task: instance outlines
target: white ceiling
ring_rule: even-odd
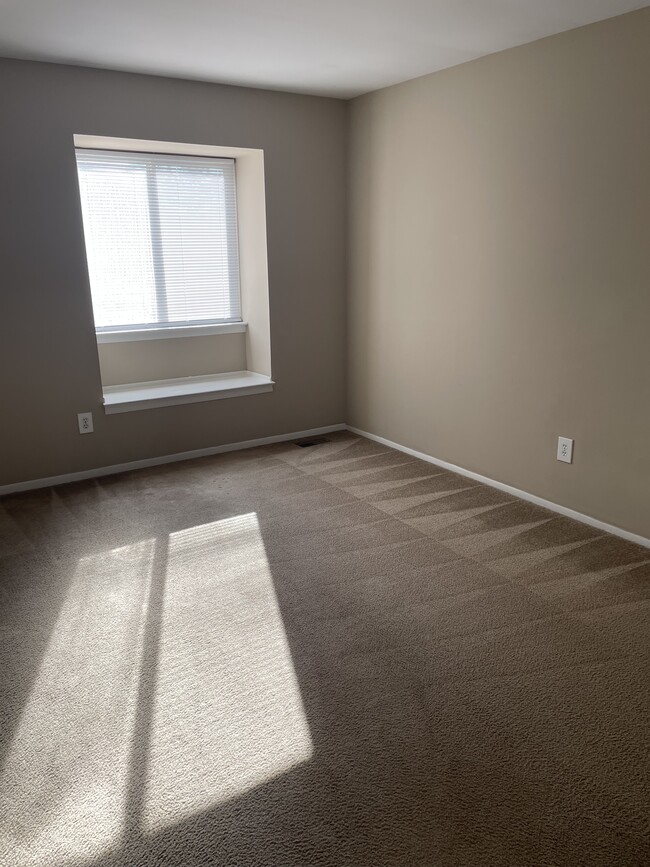
[[[227,0],[0,0],[0,55],[59,62],[340,97],[350,97],[546,36],[650,5],[650,0]]]

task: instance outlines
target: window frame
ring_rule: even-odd
[[[97,343],[102,344],[137,341],[145,341],[159,339],[166,339],[244,333],[248,330],[248,323],[242,320],[238,321],[221,322],[214,324],[201,324],[188,326],[152,328],[140,330],[131,329],[127,330],[95,331]]]
[[[73,147],[150,152],[168,154],[206,155],[235,158],[237,174],[237,224],[242,322],[240,326],[245,333],[246,366],[248,370],[267,376],[271,382],[272,371],[269,263],[267,247],[267,215],[265,165],[265,151],[260,147],[205,144],[119,137],[85,133],[73,133],[72,139],[70,172],[75,184],[77,176]],[[152,330],[145,332],[123,332],[99,337],[95,331],[91,303],[90,288],[87,271],[84,285],[88,298],[88,316],[86,324],[97,344],[132,339],[147,339],[155,334],[160,337],[174,337],[178,332],[168,328],[165,334]],[[77,195],[79,237],[83,244],[83,228],[80,199]],[[226,326],[193,326],[193,333],[199,336],[202,328],[223,330]]]
[[[233,161],[235,224],[234,237],[227,237],[229,252],[229,271],[235,270],[235,280],[230,282],[232,298],[236,292],[239,311],[239,318],[209,318],[194,320],[157,321],[146,323],[130,323],[102,326],[95,325],[95,332],[98,343],[103,343],[171,337],[182,337],[247,331],[247,324],[243,318],[243,310],[239,240],[237,156],[226,152],[234,149],[211,146],[142,141],[94,136],[74,135],[75,159],[78,151],[119,152],[136,156],[188,156],[206,159],[224,159]],[[159,235],[158,203],[155,197],[155,173],[147,168],[147,215],[151,238],[156,306],[158,310],[167,305],[167,297],[161,300],[165,282],[164,277],[159,274],[160,258],[153,255],[156,245],[162,244]],[[84,249],[88,263],[88,252],[84,225]],[[94,304],[89,274],[94,320]],[[79,168],[77,164],[77,179],[79,184]],[[143,147],[133,147],[139,144]]]

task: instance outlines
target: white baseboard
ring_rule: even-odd
[[[642,546],[650,548],[650,539],[646,538],[545,499],[501,482],[492,479],[447,462],[381,437],[348,425],[346,430],[440,467],[498,489],[521,499],[535,504],[603,531],[617,536]]]
[[[202,457],[298,439],[322,435],[346,429],[346,425],[342,423],[319,428],[288,433],[178,453],[150,458],[44,478],[31,480],[0,486],[0,496],[20,492],[59,485],[98,477]]]
[[[200,449],[128,462],[49,477],[0,486],[0,496],[42,488],[176,462],[313,436],[318,436],[347,429],[351,432],[440,467],[464,476],[588,525],[650,549],[650,539],[636,534],[535,495],[394,442],[346,424],[341,423],[333,425]]]

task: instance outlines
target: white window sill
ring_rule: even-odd
[[[177,337],[204,336],[220,334],[242,333],[247,331],[247,322],[234,322],[230,323],[216,323],[204,325],[171,327],[108,331],[96,332],[97,343],[99,344],[156,339],[165,339]]]
[[[236,397],[272,391],[274,383],[270,377],[249,371],[237,371],[227,373],[206,375],[111,386],[105,386],[103,390],[105,414],[112,414],[173,405]]]

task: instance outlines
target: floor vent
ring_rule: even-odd
[[[322,436],[320,437],[308,438],[294,441],[294,445],[303,448],[310,447],[323,444],[331,441],[326,437]]]

